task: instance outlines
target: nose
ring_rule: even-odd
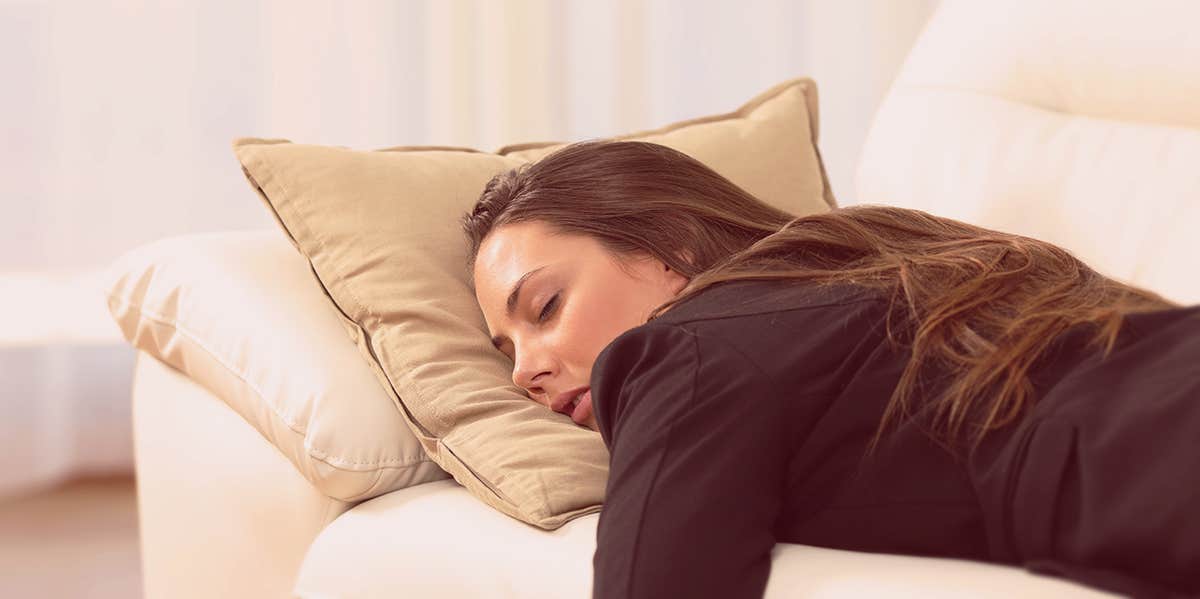
[[[531,396],[540,401],[548,402],[548,398],[544,397],[547,391],[539,386],[549,372],[545,358],[534,352],[527,351],[523,353],[518,351],[515,359],[512,379],[514,384],[527,390]]]

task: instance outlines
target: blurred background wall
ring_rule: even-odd
[[[19,492],[78,472],[130,470],[129,381],[133,354],[109,320],[96,274],[120,253],[150,240],[191,232],[276,226],[244,179],[229,147],[233,137],[254,136],[368,149],[399,145],[457,145],[492,150],[509,143],[602,137],[731,110],[779,81],[799,76],[815,78],[820,96],[820,144],[835,194],[843,205],[854,204],[852,176],[872,114],[936,0],[373,0],[369,1],[211,0],[203,2],[0,0],[0,61],[4,90],[0,97],[0,437],[0,494]]]

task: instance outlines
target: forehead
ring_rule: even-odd
[[[524,222],[502,225],[494,229],[484,240],[479,249],[475,264],[475,275],[494,273],[511,269],[525,269],[515,274],[514,279],[529,269],[542,264],[546,260],[562,253],[563,246],[569,244],[573,236],[562,235],[541,222]]]
[[[481,244],[474,266],[474,277],[477,294],[486,311],[491,306],[502,305],[513,285],[526,273],[534,269],[553,264],[570,264],[593,257],[598,252],[599,244],[586,236],[560,233],[543,223],[533,221],[501,225],[492,231]]]

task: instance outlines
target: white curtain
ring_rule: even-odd
[[[259,136],[367,149],[398,145],[460,145],[492,150],[511,142],[601,137],[729,110],[778,81],[807,74],[817,80],[821,104],[821,147],[836,195],[843,204],[854,204],[852,174],[872,113],[936,0],[611,0],[376,0],[372,1],[214,0],[203,2],[0,0],[0,57],[5,81],[0,107],[3,136],[0,219],[0,404],[6,473],[42,456],[62,455],[42,472],[70,472],[81,460],[70,456],[100,455],[107,469],[127,468],[130,461],[127,362],[131,356],[109,321],[93,275],[123,251],[151,240],[191,232],[276,226],[245,181],[228,145],[235,136]]]

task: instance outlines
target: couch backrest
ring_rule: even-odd
[[[943,0],[915,45],[875,117],[857,172],[857,202],[903,206],[1056,243],[1109,276],[1156,291],[1175,301],[1200,304],[1200,27],[1200,3],[1193,0],[1120,0],[992,1]]]

